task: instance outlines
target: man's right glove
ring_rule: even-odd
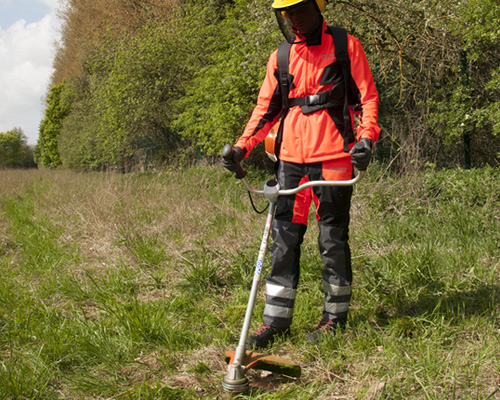
[[[246,149],[242,149],[239,147],[232,147],[229,145],[225,145],[222,155],[222,163],[223,167],[230,171],[236,173],[236,178],[241,179],[246,175],[246,172],[241,169],[241,162],[244,158],[246,153]]]
[[[350,152],[352,159],[351,163],[360,171],[366,170],[370,162],[372,153],[372,145],[373,143],[371,139],[364,138],[354,145]]]

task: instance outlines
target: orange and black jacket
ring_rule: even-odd
[[[350,162],[350,154],[344,151],[344,139],[338,129],[339,121],[331,109],[323,108],[307,115],[303,113],[300,106],[291,106],[282,123],[283,134],[279,155],[280,160],[296,163],[310,163],[334,160]],[[289,72],[291,81],[288,99],[303,97],[330,90],[342,80],[341,69],[336,61],[333,36],[329,32],[324,20],[320,40],[312,44],[305,41],[291,45],[289,56]],[[279,121],[282,113],[282,104],[276,50],[270,56],[267,67],[267,72],[259,93],[257,104],[243,133],[235,145],[246,150],[247,156],[255,145],[264,140],[273,125]],[[358,38],[348,35],[348,52],[351,65],[351,75],[359,92],[360,110],[355,111],[358,118],[356,130],[357,141],[366,137],[374,142],[379,138],[380,129],[377,123],[379,98],[367,59]],[[354,111],[351,106],[351,120],[354,126]],[[348,145],[353,147],[354,141]]]

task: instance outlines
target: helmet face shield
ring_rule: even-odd
[[[290,21],[285,16],[283,11],[279,10],[274,10],[278,24],[282,32],[282,33],[288,43],[289,42],[290,44],[299,43],[305,40],[297,41],[297,37],[294,31],[292,31],[292,25]]]
[[[276,0],[275,3],[280,1],[289,3],[293,2],[294,4],[287,7],[276,8],[273,3],[273,6],[278,24],[286,40],[291,44],[298,43],[302,43],[306,41],[305,36],[311,33],[322,21],[321,11],[316,0]]]

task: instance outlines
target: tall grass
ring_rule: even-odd
[[[241,184],[220,168],[198,166],[187,170],[145,174],[82,174],[65,171],[0,171],[0,399],[168,399],[225,398],[220,382],[226,371],[224,351],[236,347],[265,219],[253,212]],[[303,248],[301,281],[291,338],[278,341],[268,352],[295,360],[304,367],[301,379],[293,382],[251,371],[252,389],[247,397],[273,399],[500,399],[500,249],[500,175],[497,169],[432,171],[405,178],[390,177],[373,164],[366,179],[356,187],[353,203],[351,233],[355,283],[351,311],[347,327],[315,346],[304,339],[321,316],[321,266],[316,243],[317,229],[312,218]],[[258,326],[264,302],[262,290],[258,297],[253,325]],[[264,182],[265,175],[251,170],[249,178],[256,187]]]

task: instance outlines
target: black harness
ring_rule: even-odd
[[[341,28],[327,26],[328,31],[333,37],[335,48],[335,55],[337,62],[341,68],[343,81],[336,85],[330,90],[303,97],[295,98],[289,98],[290,84],[291,77],[289,74],[289,56],[291,45],[287,40],[279,46],[277,56],[278,70],[282,102],[282,121],[286,116],[290,107],[300,106],[302,113],[306,115],[322,109],[328,109],[330,115],[339,129],[344,141],[344,153],[349,151],[348,145],[355,141],[352,125],[351,115],[349,105],[356,106],[360,106],[360,96],[359,91],[351,75],[350,61],[348,53],[347,38],[347,33],[345,29]],[[275,145],[275,153],[277,157],[281,146],[283,131],[283,123],[281,123],[277,135]]]

